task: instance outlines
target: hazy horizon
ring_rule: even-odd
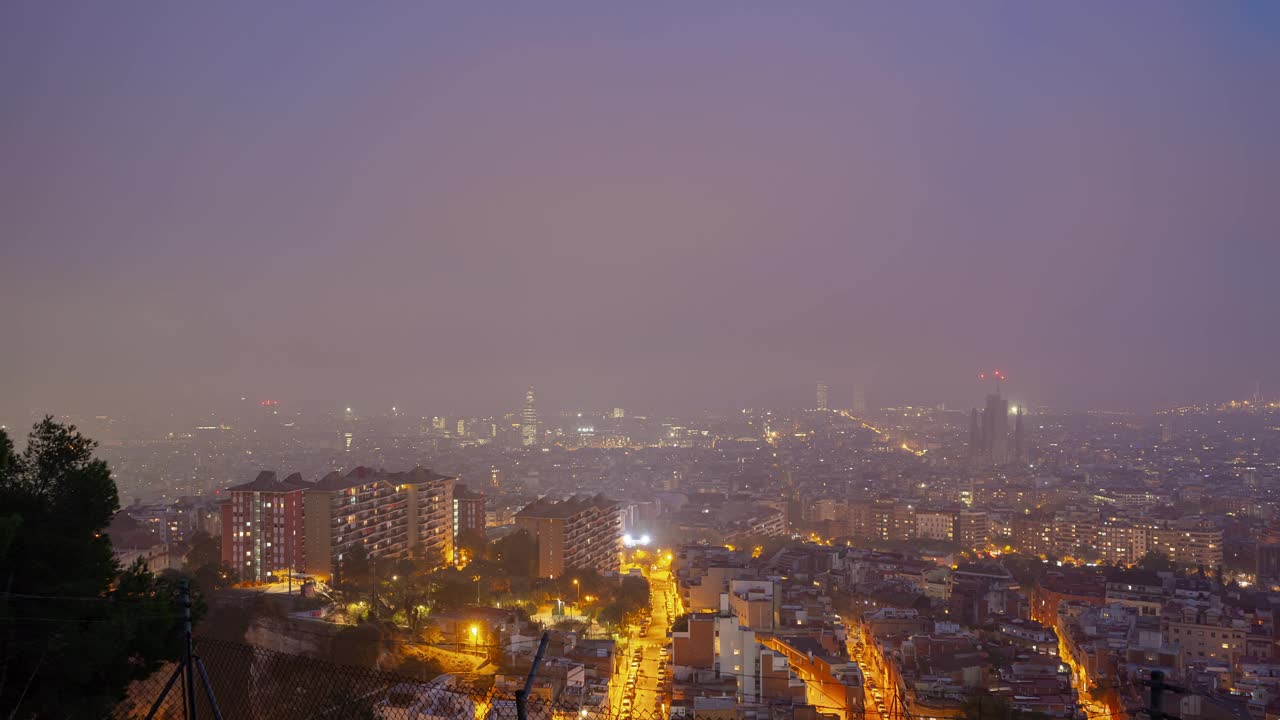
[[[0,303],[6,320],[0,363],[0,414],[201,412],[265,397],[313,411],[350,405],[460,414],[516,410],[530,384],[547,408],[614,408],[665,414],[758,405],[803,406],[819,378],[831,384],[831,405],[846,408],[855,382],[874,404],[942,402],[959,409],[981,405],[980,369],[1004,369],[1011,397],[1055,407],[1146,410],[1183,403],[1280,393],[1280,307],[1273,290],[1280,261],[1280,91],[1280,5],[1259,3],[1107,5],[1041,4],[734,6],[676,4],[481,6],[168,5],[11,3],[0,8],[0,251]]]

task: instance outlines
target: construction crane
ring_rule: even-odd
[[[1000,395],[1000,383],[1006,379],[1005,375],[997,369],[992,371],[991,373],[981,372],[979,374],[979,379],[985,381],[989,375],[995,381],[996,394]]]

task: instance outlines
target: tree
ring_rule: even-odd
[[[427,578],[419,574],[416,562],[412,559],[402,559],[395,565],[395,573],[389,587],[388,595],[395,610],[403,615],[411,633],[417,634],[425,615],[429,583]]]
[[[474,530],[466,530],[458,534],[455,543],[457,550],[472,562],[486,557],[490,547],[482,533]]]
[[[1027,590],[1036,587],[1046,571],[1046,563],[1033,556],[1021,555],[1009,555],[1002,558],[1002,563],[1019,583]]]
[[[367,589],[372,578],[372,566],[367,550],[362,543],[357,543],[344,553],[340,565],[340,573],[344,587],[349,588],[357,598]]]
[[[430,575],[431,591],[431,607],[435,610],[446,610],[460,608],[475,601],[475,584],[471,575],[461,572],[454,568],[446,568],[435,572]]]
[[[1157,573],[1162,572],[1170,572],[1174,570],[1174,565],[1167,555],[1153,550],[1148,552],[1137,562],[1137,566],[1144,570]]]
[[[190,549],[186,557],[185,566],[190,571],[208,565],[216,565],[221,563],[221,544],[219,539],[214,537],[204,530],[195,533],[190,540]]]
[[[641,577],[627,576],[622,579],[617,595],[617,601],[626,614],[637,612],[649,604],[650,600],[650,590],[648,582]]]
[[[600,611],[598,617],[599,622],[609,627],[617,627],[623,623],[627,614],[625,609],[617,602],[612,602],[605,605]]]
[[[22,717],[104,717],[123,697],[129,682],[147,677],[182,651],[176,577],[156,577],[140,562],[121,572],[114,558],[106,530],[119,506],[116,486],[105,463],[92,457],[96,444],[69,425],[58,424],[49,416],[32,428],[26,449],[18,455],[4,430],[0,430],[0,577],[8,594],[0,602],[0,714]]]
[[[192,574],[199,586],[207,590],[220,589],[229,585],[232,572],[221,560],[221,544],[219,539],[204,531],[199,531],[192,536],[190,549],[186,557],[185,566],[186,571]]]

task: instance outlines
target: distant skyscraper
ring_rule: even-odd
[[[502,475],[501,470],[496,467],[491,467],[490,474],[490,488],[496,490],[500,490],[502,483]]]
[[[865,413],[867,410],[867,401],[865,391],[861,385],[857,385],[854,390],[852,404],[852,412],[856,414]]]
[[[523,446],[528,447],[537,445],[538,433],[537,427],[538,421],[534,391],[531,387],[526,393],[522,414],[521,433],[521,441]]]
[[[819,380],[817,384],[816,392],[817,410],[827,410],[829,406],[828,403],[828,387],[825,381]]]
[[[982,418],[983,458],[994,464],[1002,464],[1008,461],[1008,419],[1009,411],[1008,402],[999,393],[987,395]]]
[[[625,410],[622,408],[616,407],[612,409],[612,418],[616,419],[620,419],[625,418]]]

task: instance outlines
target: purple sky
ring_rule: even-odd
[[[246,394],[318,409],[387,404],[436,413],[514,409],[531,383],[548,406],[628,407],[647,412],[811,401],[814,380],[827,379],[840,406],[859,379],[876,402],[980,403],[977,369],[999,367],[1027,401],[1111,408],[1243,395],[1257,378],[1270,395],[1280,386],[1280,3],[586,3],[580,4],[15,2],[0,3],[0,307],[0,406],[9,411],[101,412],[212,407]]]

